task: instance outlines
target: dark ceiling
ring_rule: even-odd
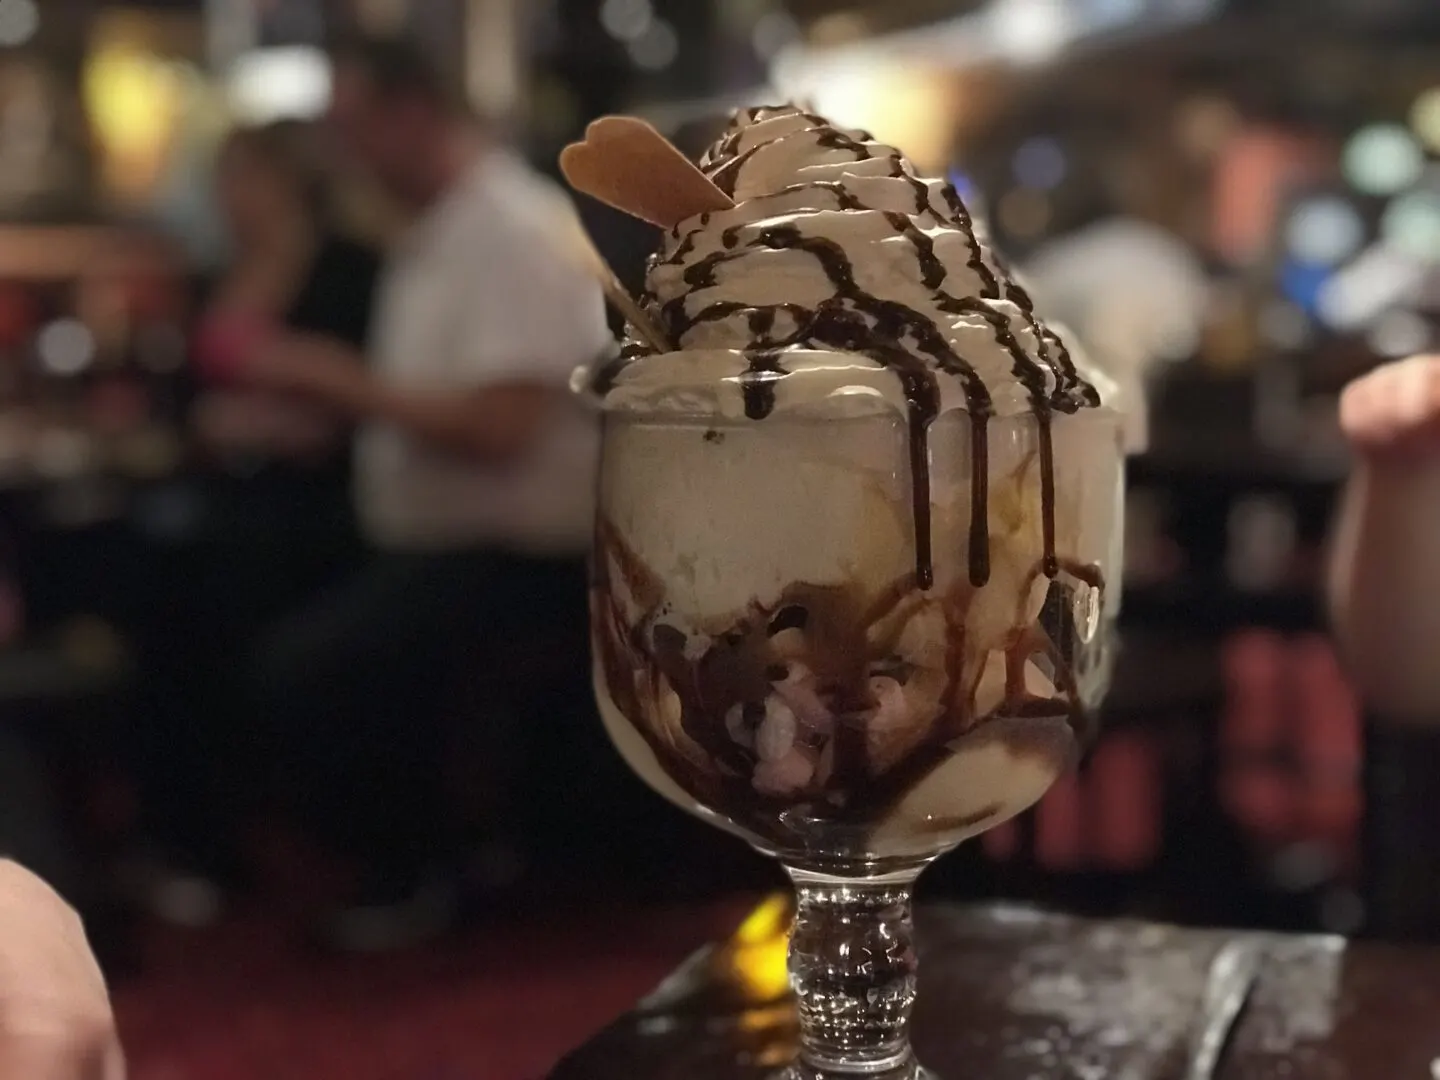
[[[1361,28],[1426,27],[1440,23],[1440,3],[1435,0],[1225,0],[1222,6],[1227,13],[1245,15],[1268,14],[1292,15],[1305,21],[1320,20],[1356,25]],[[862,15],[867,28],[879,31],[918,26],[985,7],[988,0],[782,0],[793,15],[803,23],[811,23],[826,16],[848,13]],[[1159,14],[1167,8],[1178,7],[1172,0],[1148,0],[1147,6]]]
[[[1305,23],[1326,22],[1351,25],[1363,30],[1440,31],[1440,0],[1225,0],[1223,7],[1230,14],[1292,15]],[[983,8],[989,0],[780,0],[796,19],[807,25],[832,15],[859,14],[867,31],[882,32],[921,26]],[[101,6],[119,6],[199,10],[204,0],[93,0]],[[1147,0],[1157,11],[1171,5],[1171,0]]]
[[[829,15],[862,14],[867,27],[882,31],[922,25],[968,12],[985,6],[985,0],[851,0],[783,0],[785,6],[798,21],[808,24]]]

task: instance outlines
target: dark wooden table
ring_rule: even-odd
[[[1093,922],[1008,906],[964,907],[936,906],[918,915],[922,969],[914,1038],[921,1059],[945,1080],[1180,1080],[1210,961],[1221,946],[1241,932],[1191,929],[1129,921]],[[1261,975],[1220,1067],[1216,1080],[1435,1080],[1440,1077],[1440,949],[1254,933],[1266,956]],[[785,908],[776,902],[750,918],[731,939],[697,953],[633,1010],[560,1062],[550,1080],[760,1080],[794,1051],[795,1015],[783,992]]]

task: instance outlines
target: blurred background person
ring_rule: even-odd
[[[319,480],[326,469],[341,470],[340,483],[325,483],[322,492],[330,499],[345,491],[344,465],[348,458],[348,438],[339,417],[317,408],[235,384],[246,355],[260,340],[283,330],[327,335],[362,351],[368,331],[380,254],[368,246],[334,230],[334,180],[322,163],[324,145],[315,127],[300,121],[281,121],[232,132],[219,150],[216,167],[216,197],[231,243],[231,261],[211,288],[196,329],[195,356],[200,373],[214,390],[201,400],[197,422],[208,444],[221,452],[307,466],[307,477]]]
[[[287,789],[301,795],[305,816],[332,847],[370,863],[355,906],[336,932],[357,945],[386,937],[392,914],[412,928],[436,919],[443,899],[425,878],[429,863],[444,857],[446,820],[439,779],[445,744],[440,699],[451,673],[482,643],[494,647],[522,627],[584,617],[580,557],[588,542],[595,445],[594,421],[567,392],[569,374],[610,346],[597,285],[557,257],[546,244],[555,216],[574,213],[567,200],[474,116],[421,52],[399,39],[359,39],[337,51],[330,122],[348,150],[414,218],[393,249],[384,274],[369,363],[336,339],[296,333],[258,344],[242,369],[246,385],[314,403],[359,424],[355,494],[362,528],[374,551],[356,573],[275,628],[260,653],[261,714],[276,737],[289,743]]]
[[[202,384],[191,416],[204,456],[204,526],[191,545],[161,554],[165,566],[156,572],[169,614],[145,649],[135,738],[126,742],[137,760],[146,835],[170,869],[145,887],[164,909],[204,894],[205,880],[236,878],[237,819],[264,763],[237,674],[261,627],[310,598],[356,562],[361,545],[350,502],[350,418],[333,408],[246,383],[242,369],[249,354],[265,341],[300,332],[344,347],[357,365],[363,358],[380,260],[376,250],[335,230],[333,179],[323,167],[315,129],[297,121],[232,131],[217,152],[215,192],[232,251],[229,263],[210,286],[194,332],[193,352]]]

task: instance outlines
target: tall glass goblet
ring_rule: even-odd
[[[944,413],[928,430],[928,452],[918,462],[904,417],[887,407],[851,400],[843,410],[799,409],[758,421],[688,409],[681,394],[673,404],[607,408],[599,488],[592,614],[596,695],[609,735],[630,766],[661,795],[782,861],[798,892],[788,965],[802,1033],[791,1079],[922,1076],[907,1038],[916,978],[910,892],[921,870],[944,851],[1030,807],[1072,763],[1086,722],[1108,682],[1110,630],[1118,601],[1123,473],[1120,417],[1104,409],[1041,417],[1028,413],[977,422],[963,412]]]

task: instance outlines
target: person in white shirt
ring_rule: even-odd
[[[260,679],[276,731],[308,733],[302,768],[329,767],[340,777],[329,786],[298,774],[291,788],[331,805],[309,809],[329,824],[335,843],[396,854],[403,861],[432,847],[444,815],[436,799],[442,750],[438,693],[462,662],[462,648],[480,664],[482,643],[505,638],[525,619],[583,618],[583,554],[588,540],[597,431],[594,419],[567,391],[571,371],[611,346],[601,295],[595,284],[550,251],[546,220],[575,212],[564,195],[473,118],[418,51],[399,41],[361,41],[336,52],[330,123],[346,148],[414,216],[383,273],[368,363],[358,364],[332,341],[290,336],[257,350],[245,367],[251,382],[322,403],[356,419],[356,509],[375,554],[363,573],[282,625],[263,651]],[[417,871],[414,865],[384,872],[378,891],[391,894]]]

